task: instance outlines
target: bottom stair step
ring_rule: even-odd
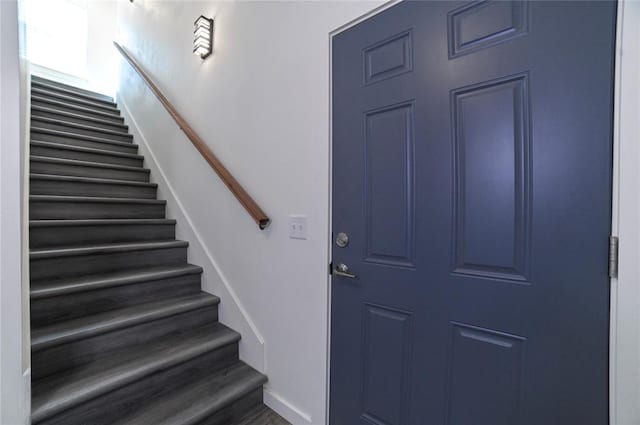
[[[247,412],[262,403],[262,385],[268,381],[266,377],[245,364],[239,363],[212,376],[206,376],[180,390],[173,392],[141,409],[129,417],[116,423],[120,425],[140,425],[144,424],[165,425],[192,425],[201,424],[214,425],[233,424],[238,422]]]
[[[109,423],[129,412],[137,410],[136,402],[151,400],[170,389],[183,379],[187,384],[201,374],[203,367],[214,372],[237,362],[237,343],[240,338],[239,334],[218,323],[192,330],[175,331],[152,343],[114,352],[107,358],[89,363],[34,382],[32,404],[32,423],[88,424]]]

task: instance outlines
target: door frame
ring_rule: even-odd
[[[637,259],[640,248],[640,202],[637,190],[640,185],[640,148],[638,137],[640,133],[640,79],[636,76],[640,75],[640,28],[632,23],[640,22],[640,2],[620,0],[618,7],[615,61],[614,118],[614,138],[612,208],[612,234],[620,238],[619,269],[618,278],[611,278],[610,337],[610,424],[615,425],[632,425],[640,423],[640,407],[637,402],[640,397],[640,282],[640,264]]]
[[[640,197],[637,193],[640,183],[640,113],[640,77],[640,26],[631,24],[640,21],[640,1],[618,0],[615,55],[614,100],[612,202],[612,213],[611,234],[620,238],[619,271],[618,277],[611,278],[610,327],[610,364],[609,383],[610,425],[640,425],[640,406],[637,402],[640,397],[640,263],[638,259],[640,251]],[[333,102],[332,47],[333,37],[397,4],[403,0],[390,0],[329,33],[329,159],[328,187],[329,223],[327,241],[328,258],[332,259],[332,208],[333,128],[332,118]],[[331,274],[327,279],[328,288],[326,388],[326,424],[329,424],[330,412],[331,319]]]

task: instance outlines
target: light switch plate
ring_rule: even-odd
[[[289,239],[296,239],[307,240],[307,215],[289,215],[288,225],[289,231]]]

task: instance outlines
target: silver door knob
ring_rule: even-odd
[[[347,246],[349,242],[349,238],[347,234],[343,232],[341,232],[337,234],[335,242],[338,247],[343,248]]]
[[[335,268],[333,273],[337,276],[349,278],[354,279],[358,276],[354,274],[349,272],[349,268],[347,265],[343,263],[339,263]]]

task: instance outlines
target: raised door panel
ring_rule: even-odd
[[[529,114],[528,85],[528,76],[524,74],[459,89],[452,93],[452,112],[455,154],[455,185],[454,272],[461,274],[527,282],[531,199]]]
[[[411,355],[412,319],[411,313],[381,305],[365,304],[363,310],[363,334],[362,339],[363,355],[362,410],[361,419],[366,423],[374,425],[408,425],[409,377]]]
[[[414,104],[409,102],[378,109],[365,114],[365,186],[364,191],[365,207],[365,261],[381,264],[408,267],[412,267],[414,263],[414,194],[413,190],[414,174],[413,154]]]
[[[451,346],[449,352],[449,384],[447,425],[470,425],[474,424],[501,425],[517,425],[518,422],[522,383],[522,361],[524,350],[525,339],[522,337],[459,323],[451,323]]]

